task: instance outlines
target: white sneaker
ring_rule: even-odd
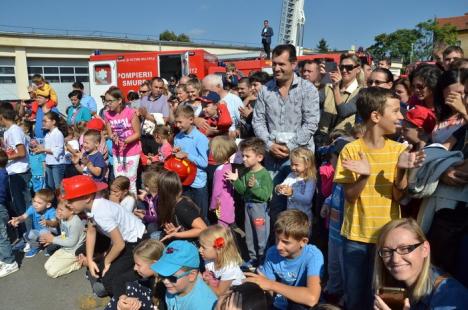
[[[31,249],[31,247],[29,243],[26,243],[24,249],[23,247],[23,252],[26,253],[28,253]]]
[[[0,261],[0,269],[4,267],[3,266],[6,264],[2,261]]]
[[[14,262],[10,264],[4,264],[0,269],[0,278],[4,277],[19,270],[19,268],[17,262]]]

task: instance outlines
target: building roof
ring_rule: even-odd
[[[468,30],[468,13],[463,14],[465,15],[452,17],[442,18],[437,18],[437,23],[441,25],[449,24],[454,25],[457,29],[457,31]]]

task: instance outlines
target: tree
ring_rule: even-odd
[[[389,34],[384,33],[377,36],[374,39],[376,43],[369,47],[367,51],[371,53],[374,58],[381,59],[387,57],[394,58],[398,58],[402,59],[403,63],[408,64],[410,61],[412,50],[412,45],[419,39],[420,35],[417,30],[413,29],[401,29],[396,31]]]
[[[174,31],[165,30],[164,32],[160,33],[159,38],[159,40],[164,41],[171,41],[186,42],[190,42],[190,40],[189,36],[183,33],[178,35],[173,32]]]
[[[323,38],[321,38],[317,46],[317,48],[318,52],[323,53],[325,53],[329,51],[329,46],[328,48],[327,41]]]
[[[416,29],[421,35],[419,39],[415,44],[415,55],[417,59],[424,60],[429,60],[431,59],[434,47],[439,46],[444,46],[453,45],[457,43],[457,34],[456,27],[452,25],[447,24],[443,25],[438,24],[435,19],[430,19],[416,25]]]

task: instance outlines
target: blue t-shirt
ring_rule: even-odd
[[[32,222],[32,229],[39,230],[47,229],[48,228],[40,224],[41,219],[43,216],[45,220],[55,220],[56,218],[56,209],[52,207],[48,208],[41,213],[39,213],[35,210],[33,206],[31,206],[26,210],[26,214],[31,218]]]
[[[42,126],[43,126],[43,121],[44,113],[41,107],[39,107],[36,114],[36,119],[34,129],[34,137],[37,139],[42,139],[45,137],[46,131]],[[59,114],[59,113],[58,109],[54,107],[49,111]]]
[[[108,165],[113,165],[113,153],[112,151],[113,147],[113,143],[111,139],[109,138],[107,138],[106,141],[106,145],[108,153]]]
[[[8,174],[6,169],[4,168],[0,168],[0,205],[7,206],[8,201],[10,200],[9,197],[9,191]]]
[[[67,109],[67,124],[69,125],[73,125],[77,124],[81,122],[88,122],[92,117],[91,112],[88,108],[83,106],[78,106],[80,107],[76,108],[73,106],[69,106]]]
[[[107,170],[107,165],[102,154],[99,151],[95,153],[87,156],[89,160],[93,165],[93,166],[101,168],[101,172],[99,176],[94,175],[85,167],[83,171],[83,174],[91,176],[95,181],[99,181],[100,182],[104,181]]]
[[[213,309],[217,299],[216,295],[213,292],[202,279],[198,277],[194,286],[188,294],[184,296],[180,296],[172,294],[166,293],[165,299],[167,305],[167,309],[172,310],[192,309],[207,310]]]
[[[96,102],[92,96],[83,94],[82,98],[80,101],[80,105],[89,109],[91,113],[92,112],[97,112],[97,106]]]
[[[281,256],[275,246],[270,247],[267,252],[264,264],[259,269],[268,279],[282,283],[289,286],[302,287],[307,287],[307,278],[310,276],[322,276],[324,264],[324,259],[322,253],[316,246],[308,244],[303,249],[301,254],[297,257],[292,259],[288,259]],[[286,298],[279,294],[276,294],[274,301],[274,306],[279,309],[287,309],[288,304]]]
[[[36,154],[32,152],[29,155],[29,162],[32,176],[44,176],[44,168],[43,164],[45,160],[46,154],[44,153],[40,153]]]
[[[329,239],[339,244],[342,244],[343,238],[341,234],[341,228],[343,223],[344,205],[345,200],[343,186],[334,182],[332,193],[330,197],[329,203],[330,209],[329,232]]]

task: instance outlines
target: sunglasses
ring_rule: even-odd
[[[379,85],[387,83],[387,81],[373,80],[372,81],[371,79],[367,81],[368,86],[369,85],[373,85],[375,84],[377,86],[381,86]]]
[[[162,281],[167,280],[172,283],[175,283],[180,279],[186,276],[192,272],[192,270],[190,270],[178,275],[165,276],[159,275],[159,277],[161,280]]]
[[[340,65],[339,68],[341,71],[345,71],[345,70],[349,72],[358,67],[358,65]]]
[[[398,253],[400,255],[406,255],[412,252],[417,248],[425,242],[421,242],[419,243],[405,246],[401,246],[394,249],[388,248],[383,248],[378,251],[379,256],[383,258],[389,258],[393,256],[394,252]]]
[[[139,93],[141,94],[145,94],[149,92],[149,90],[145,91],[140,90]]]

